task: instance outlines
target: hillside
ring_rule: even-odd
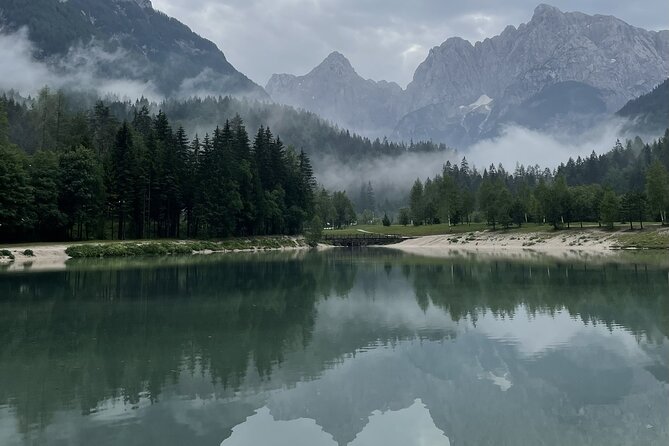
[[[634,121],[633,128],[639,132],[655,132],[662,131],[669,126],[669,78],[648,93],[630,101],[622,108],[617,113],[618,116],[628,118]]]
[[[72,70],[91,69],[97,77],[146,81],[151,82],[162,95],[203,93],[244,95],[263,99],[267,97],[265,91],[234,68],[215,44],[199,36],[177,20],[155,10],[149,0],[69,0],[65,1],[43,0],[1,0],[0,5],[0,21],[4,26],[3,32],[15,32],[25,28],[34,47],[34,58],[47,64],[65,76]]]

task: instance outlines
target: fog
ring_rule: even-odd
[[[384,157],[356,163],[344,163],[330,157],[313,160],[318,181],[327,188],[333,190],[347,190],[354,200],[361,186],[371,181],[377,196],[377,205],[387,198],[392,203],[407,200],[408,192],[416,178],[423,180],[441,173],[444,165],[448,160],[459,165],[462,159],[466,158],[470,168],[475,168],[481,171],[493,164],[497,166],[501,163],[507,171],[513,172],[518,165],[533,166],[538,165],[542,168],[553,170],[570,158],[587,157],[594,151],[599,155],[610,151],[619,138],[624,145],[627,139],[633,139],[637,134],[626,133],[625,129],[629,122],[625,120],[612,117],[606,121],[582,134],[572,134],[566,131],[560,134],[543,132],[516,126],[505,127],[497,137],[481,141],[463,150],[434,153],[411,153],[396,157]],[[661,135],[640,135],[645,142],[649,142]]]
[[[591,152],[604,153],[613,147],[617,138],[622,140],[636,136],[623,133],[625,121],[612,118],[583,134],[549,133],[513,126],[505,127],[497,137],[479,142],[468,148],[455,151],[431,153],[411,153],[396,157],[382,157],[367,161],[345,163],[332,157],[320,158],[314,156],[313,162],[318,181],[328,189],[347,190],[353,194],[361,184],[371,182],[377,192],[377,201],[387,198],[404,196],[416,178],[425,179],[441,172],[446,161],[457,163],[465,156],[471,166],[481,170],[491,164],[501,164],[512,171],[517,164],[536,165],[553,169],[571,157],[588,156]],[[118,74],[122,72],[141,78],[144,69],[123,50],[108,52],[94,41],[71,48],[64,57],[43,62],[34,59],[35,49],[29,40],[27,29],[7,33],[0,27],[0,90],[14,90],[23,95],[34,95],[43,87],[91,91],[103,97],[111,94],[119,98],[133,100],[143,96],[153,101],[163,99],[152,82],[128,79]],[[211,70],[204,69],[196,78],[184,80],[176,97],[203,96],[211,94],[206,87],[213,76]],[[102,63],[108,66],[116,64],[120,67],[118,73],[104,76],[99,74],[99,67]],[[211,130],[221,122],[196,129],[200,133]]]
[[[345,163],[332,157],[319,158],[315,157],[313,161],[317,181],[329,190],[347,190],[351,199],[357,199],[356,195],[362,185],[371,182],[376,193],[377,205],[388,199],[392,204],[405,199],[412,184],[418,177],[422,180],[428,177],[433,177],[442,171],[444,164],[448,161],[454,162],[458,158],[455,152],[448,152],[420,153],[409,153],[396,157],[385,156],[353,163]]]
[[[151,81],[141,82],[119,77],[97,75],[96,67],[101,62],[123,64],[125,69],[140,69],[129,64],[127,54],[121,50],[111,53],[106,51],[94,41],[88,44],[72,47],[65,56],[49,62],[37,61],[33,56],[35,49],[28,37],[27,29],[7,33],[5,29],[0,29],[0,57],[3,62],[0,66],[0,90],[14,90],[23,95],[33,95],[45,86],[57,88],[94,91],[101,96],[112,94],[122,98],[138,98],[142,96],[158,100],[160,97]]]
[[[560,163],[566,163],[570,157],[587,157],[594,151],[598,154],[602,154],[612,149],[618,137],[623,141],[637,135],[627,135],[623,130],[626,120],[611,117],[597,126],[583,133],[578,134],[572,133],[566,130],[561,133],[549,133],[525,128],[518,126],[508,126],[502,129],[498,137],[480,141],[461,153],[468,158],[470,166],[473,164],[481,168],[500,163],[508,170],[513,170],[517,163],[527,166],[532,165],[538,165],[552,169],[556,168]]]

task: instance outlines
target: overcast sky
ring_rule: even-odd
[[[449,37],[456,36],[475,41],[498,34],[509,24],[516,26],[529,20],[539,0],[212,0],[153,0],[154,7],[185,23],[197,33],[217,44],[236,68],[264,87],[272,73],[305,74],[335,49],[346,55],[361,76],[378,80],[397,81],[403,88],[411,80],[416,67],[424,60],[430,48],[439,45]],[[587,13],[613,15],[633,25],[653,30],[669,29],[669,0],[556,0],[549,3],[565,11],[579,11]]]

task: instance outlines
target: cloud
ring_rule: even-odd
[[[427,55],[430,48],[439,45],[449,37],[458,36],[474,42],[498,34],[509,24],[518,25],[529,20],[539,0],[474,0],[466,2],[435,0],[287,0],[228,0],[224,2],[209,0],[153,0],[154,7],[184,22],[198,33],[215,42],[238,69],[263,86],[273,73],[306,74],[333,50],[338,50],[348,57],[362,77],[395,81],[404,86],[410,81],[417,66]],[[553,0],[552,4],[562,10],[614,15],[634,25],[652,29],[669,29],[669,4],[664,0],[647,0],[642,9],[632,2]]]
[[[103,96],[110,94],[123,98],[135,99],[142,96],[153,99],[161,99],[152,81],[136,81],[127,78],[129,73],[139,74],[141,67],[132,61],[124,51],[107,52],[97,42],[93,41],[86,45],[81,45],[71,48],[65,56],[45,62],[39,61],[33,57],[34,48],[28,37],[27,29],[21,29],[15,32],[6,33],[0,28],[0,58],[3,62],[0,66],[0,90],[16,90],[23,94],[34,94],[44,86],[59,88],[94,91]],[[122,67],[120,70],[104,75],[99,72],[102,65],[106,67]]]
[[[548,133],[517,126],[510,126],[503,129],[500,136],[478,142],[462,154],[467,157],[470,164],[476,165],[480,169],[487,168],[491,163],[496,165],[500,163],[508,170],[513,170],[518,162],[522,162],[525,166],[536,165],[553,169],[561,163],[566,163],[570,157],[587,157],[594,151],[598,154],[602,154],[612,149],[617,139],[633,138],[635,135],[626,135],[622,130],[624,122],[612,119],[606,121],[585,133],[574,135]]]
[[[423,180],[442,172],[443,166],[447,161],[454,161],[458,158],[454,152],[420,153],[409,153],[396,157],[390,157],[386,156],[362,161],[357,163],[343,163],[333,158],[313,159],[317,180],[329,190],[347,190],[352,194],[356,194],[360,185],[371,182],[377,194],[376,201],[380,203],[387,198],[393,201],[405,195],[417,177]]]

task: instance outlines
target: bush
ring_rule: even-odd
[[[384,216],[382,221],[383,225],[383,226],[387,227],[391,226],[391,222],[392,223],[390,219],[386,213],[384,213]]]
[[[10,259],[10,260],[14,260],[15,258],[11,251],[4,249],[2,250],[0,250],[0,257],[6,257]]]
[[[34,253],[33,250],[29,249],[27,249],[23,251],[23,255],[29,257],[34,257]]]

